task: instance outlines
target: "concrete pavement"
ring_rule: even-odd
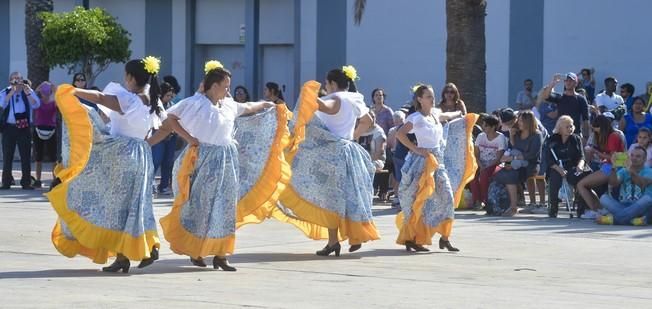
[[[394,212],[385,205],[376,205],[374,211],[382,239],[365,245],[360,251],[352,254],[345,252],[339,258],[314,256],[314,251],[323,247],[325,243],[308,240],[294,228],[271,220],[259,225],[245,226],[237,232],[236,254],[229,260],[239,271],[232,273],[192,267],[186,257],[173,254],[166,243],[162,243],[161,260],[143,270],[132,268],[129,274],[107,274],[99,271],[100,267],[81,257],[69,259],[59,255],[50,242],[50,232],[56,217],[54,212],[40,191],[14,189],[0,193],[0,308],[64,307],[95,308],[165,308],[170,307],[205,308],[334,308],[506,308],[652,308],[652,230],[648,227],[599,226],[589,221],[568,218],[550,219],[540,215],[519,215],[514,218],[491,218],[482,216],[480,212],[464,211],[458,212],[451,241],[462,251],[454,255],[432,247],[433,252],[422,254],[408,253],[394,242],[397,232],[394,226]],[[158,219],[170,210],[171,199],[155,199],[155,213]]]

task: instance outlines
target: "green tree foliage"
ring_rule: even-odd
[[[100,8],[85,9],[77,6],[73,11],[58,13],[45,12],[40,15],[43,21],[43,35],[42,46],[47,64],[52,68],[58,67],[67,68],[69,74],[79,71],[86,73],[89,86],[93,84],[96,77],[107,68],[110,63],[117,62],[126,62],[131,54],[129,47],[131,41],[130,34],[119,24],[115,18]]]

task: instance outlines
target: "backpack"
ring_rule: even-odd
[[[500,216],[503,212],[509,208],[509,197],[505,185],[497,182],[496,181],[492,181],[489,186],[488,192],[488,196],[486,208],[487,214],[490,215]]]

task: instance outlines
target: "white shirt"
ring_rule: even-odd
[[[598,107],[603,106],[607,109],[605,110],[610,111],[614,109],[623,104],[624,104],[624,102],[623,98],[619,95],[614,93],[611,97],[609,96],[604,92],[602,92],[595,97],[595,102]]]
[[[409,133],[415,134],[419,148],[435,148],[439,146],[443,136],[443,126],[434,118],[437,117],[434,113],[427,117],[420,112],[415,112],[408,116],[405,121],[411,123],[413,126]]]
[[[347,92],[336,92],[324,97],[323,99],[331,99],[334,97],[338,97],[341,102],[339,111],[335,114],[331,115],[318,111],[314,114],[319,117],[326,126],[328,130],[336,135],[349,140],[353,140],[353,135],[357,119],[368,113],[369,111],[364,102],[364,97],[361,93]]]
[[[478,147],[479,153],[479,158],[482,168],[488,167],[490,163],[494,162],[497,158],[498,151],[507,149],[508,144],[508,140],[503,134],[499,133],[493,140],[489,140],[485,132],[480,133],[476,139],[475,146]]]
[[[160,112],[159,116],[155,113],[153,113],[151,118],[152,118],[151,128],[155,129],[153,130],[157,130],[162,126],[163,120],[164,122],[167,118],[167,112],[164,107],[161,101],[159,99],[158,101],[158,105]]]
[[[110,130],[111,135],[116,136],[123,136],[141,139],[145,139],[151,127],[152,121],[152,117],[150,113],[150,107],[145,105],[137,94],[130,92],[119,84],[112,82],[107,85],[103,91],[104,94],[112,95],[116,96],[123,114],[112,110],[107,114],[111,121]]]
[[[228,97],[221,101],[221,108],[218,103],[214,105],[205,95],[196,93],[194,96],[184,99],[168,109],[167,113],[177,116],[180,120],[180,124],[189,134],[198,139],[200,143],[216,145],[227,145],[233,143],[234,127],[234,120],[245,112],[245,107]]]

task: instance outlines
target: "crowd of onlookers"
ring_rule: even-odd
[[[519,213],[542,213],[556,218],[561,204],[581,217],[593,219],[602,224],[646,224],[651,217],[652,201],[652,102],[648,93],[635,97],[635,87],[629,83],[619,84],[616,78],[608,76],[598,88],[591,69],[582,69],[580,73],[556,74],[549,83],[537,92],[531,79],[524,80],[524,89],[518,93],[514,108],[503,108],[480,116],[474,129],[475,156],[478,167],[475,179],[466,187],[470,192],[461,202],[465,208],[484,209],[490,215],[513,216]],[[1,189],[8,189],[14,182],[11,171],[15,149],[20,152],[22,176],[20,184],[24,190],[43,186],[41,180],[43,163],[61,160],[61,121],[54,103],[55,85],[46,81],[35,87],[19,73],[10,74],[9,86],[0,92],[3,168]],[[374,187],[379,200],[399,208],[398,188],[401,178],[400,170],[409,150],[396,139],[396,131],[414,109],[409,102],[394,112],[386,103],[387,93],[379,87],[371,92],[370,110],[375,123],[357,142],[368,151],[376,169]],[[160,182],[154,189],[156,194],[171,195],[172,168],[176,153],[182,147],[183,141],[172,134],[152,148],[155,171],[160,169]],[[466,115],[466,107],[455,84],[449,83],[443,87],[437,107],[443,112],[460,111]],[[161,94],[159,103],[164,110],[174,103],[181,88],[174,76],[166,76],[160,86]],[[265,83],[262,99],[280,104],[285,103],[282,90],[277,83]],[[233,89],[232,97],[239,102],[253,101],[247,89],[241,85]],[[73,76],[73,87],[87,88],[86,76],[81,72]],[[36,164],[35,178],[31,176],[32,153]],[[555,93],[554,87],[563,83],[563,92]],[[85,104],[97,110],[96,104],[81,100]]]

